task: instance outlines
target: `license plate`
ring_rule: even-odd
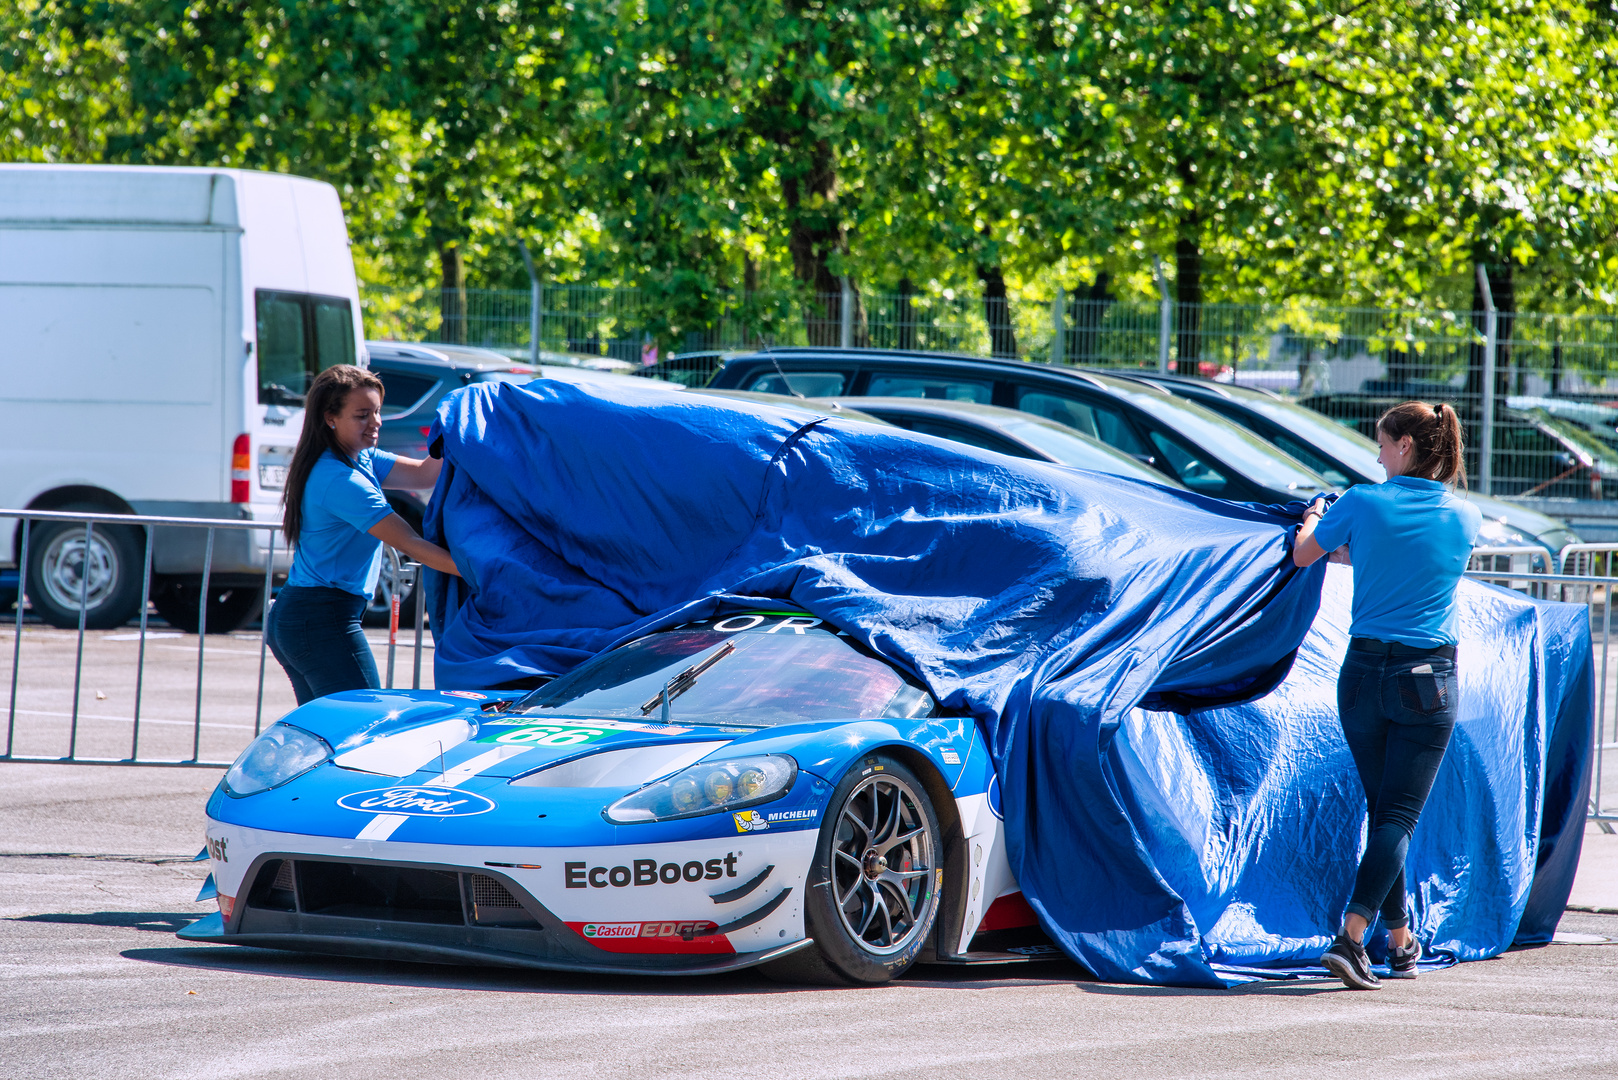
[[[258,475],[260,488],[270,490],[280,490],[284,488],[294,448],[260,445],[259,450]]]

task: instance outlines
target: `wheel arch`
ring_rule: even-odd
[[[137,511],[124,499],[111,491],[92,485],[62,485],[45,490],[33,497],[23,509],[52,511],[70,508],[83,508],[86,504],[98,508],[94,512],[135,515]],[[14,562],[20,559],[23,520],[18,519],[12,524],[10,558]]]

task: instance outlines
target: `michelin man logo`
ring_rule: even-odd
[[[733,816],[738,833],[769,830],[770,825],[763,815],[756,811],[750,811],[735,812]]]

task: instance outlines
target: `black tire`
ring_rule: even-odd
[[[907,767],[888,754],[866,754],[842,779],[830,800],[806,883],[804,906],[807,932],[815,944],[760,968],[773,981],[822,985],[876,985],[892,981],[909,968],[928,941],[938,914],[944,852],[940,827],[923,785]]]
[[[235,586],[210,584],[207,617],[207,632],[212,633],[228,633],[237,629],[258,614],[262,607],[263,586]],[[168,580],[154,586],[151,599],[157,613],[176,629],[186,633],[196,633],[199,629],[201,584]]]
[[[34,522],[30,528],[26,593],[34,612],[50,626],[76,630],[79,624],[81,587],[86,573],[85,525],[66,522]],[[98,524],[92,527],[88,556],[89,574],[85,629],[99,630],[120,627],[140,613],[145,536],[139,527]],[[107,507],[63,507],[93,513],[107,513]]]

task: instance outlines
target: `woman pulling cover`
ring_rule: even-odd
[[[1385,412],[1378,423],[1379,460],[1389,476],[1383,484],[1354,486],[1327,509],[1320,499],[1307,510],[1294,547],[1294,562],[1304,567],[1346,544],[1354,572],[1351,641],[1337,684],[1341,724],[1366,795],[1369,817],[1367,843],[1339,934],[1321,962],[1353,989],[1376,989],[1380,984],[1363,947],[1364,933],[1379,911],[1389,934],[1389,976],[1414,979],[1421,948],[1409,929],[1404,866],[1409,841],[1450,741],[1457,699],[1455,594],[1482,522],[1478,508],[1456,497],[1447,485],[1465,483],[1461,424],[1452,407],[1408,401]]]
[[[439,571],[459,575],[450,552],[423,539],[388,505],[382,487],[417,489],[434,486],[442,466],[441,459],[415,460],[376,450],[384,390],[380,379],[357,366],[339,365],[319,373],[306,396],[304,425],[285,483],[283,533],[295,552],[289,578],[272,605],[266,634],[273,654],[289,675],[299,704],[344,690],[381,687],[374,659],[360,620],[378,581],[383,542]]]

